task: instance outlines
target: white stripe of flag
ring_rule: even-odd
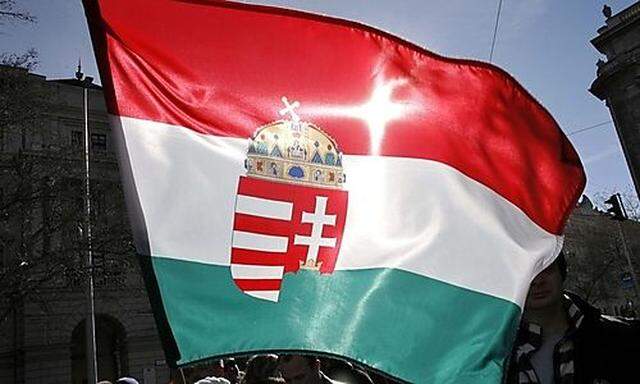
[[[248,250],[270,252],[278,252],[283,253],[287,251],[288,245],[288,237],[276,236],[260,234],[242,231],[234,230],[232,246],[235,248]]]
[[[258,298],[275,302],[277,302],[279,297],[279,291],[277,290],[258,290],[254,291],[244,291],[246,294],[254,297]]]
[[[283,275],[284,267],[282,266],[274,266],[254,265],[232,264],[231,267],[232,277],[239,279],[282,279]]]
[[[290,202],[286,202],[274,200],[270,200],[246,195],[238,195],[236,203],[236,213],[245,214],[264,218],[275,219],[290,221],[292,216],[293,204]]]

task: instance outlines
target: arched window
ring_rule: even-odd
[[[124,328],[118,320],[108,315],[100,314],[96,316],[96,329],[95,327],[97,351],[98,380],[107,380],[114,381],[118,378],[128,374],[128,364],[126,344],[126,336]],[[85,320],[82,320],[74,329],[71,336],[72,384],[87,384],[86,334]]]

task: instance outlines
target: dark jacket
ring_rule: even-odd
[[[631,319],[603,315],[598,309],[590,305],[574,294],[566,293],[584,315],[584,319],[571,338],[574,343],[574,366],[575,372],[574,383],[578,384],[607,383],[613,384],[624,383],[640,383],[640,321]],[[513,363],[514,356],[507,375],[507,383],[518,383],[517,376],[517,369]]]

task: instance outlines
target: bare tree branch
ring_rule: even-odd
[[[4,20],[9,20],[21,22],[35,22],[37,18],[27,11],[21,10],[16,7],[16,0],[0,0],[0,23]]]
[[[601,209],[605,209],[604,201],[606,200],[615,193],[620,193],[624,207],[630,220],[640,221],[640,201],[636,195],[635,191],[629,185],[622,191],[612,189],[596,192],[593,196],[594,203]]]
[[[39,63],[38,52],[33,48],[22,54],[8,53],[0,53],[0,65],[8,66],[18,68],[23,68],[29,71],[33,70],[37,67]]]
[[[0,243],[4,264],[0,264],[0,325],[21,302],[42,303],[44,308],[53,295],[62,295],[81,288],[89,272],[85,262],[87,243],[81,232],[84,212],[82,208],[83,184],[83,149],[68,143],[54,146],[30,145],[29,140],[47,133],[51,128],[48,124],[51,118],[51,95],[41,81],[37,81],[23,69],[0,67],[0,191]],[[92,269],[99,272],[96,276],[96,285],[104,284],[115,289],[125,286],[133,268],[137,267],[134,250],[126,219],[122,190],[118,180],[101,179],[91,180],[92,197],[95,201],[92,220],[94,264]]]

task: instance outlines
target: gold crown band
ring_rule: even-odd
[[[311,123],[281,120],[262,127],[257,130],[250,141],[245,166],[247,170],[247,175],[262,178],[304,185],[334,188],[340,188],[345,181],[345,175],[342,168],[342,154],[338,149],[334,140],[319,128]]]

